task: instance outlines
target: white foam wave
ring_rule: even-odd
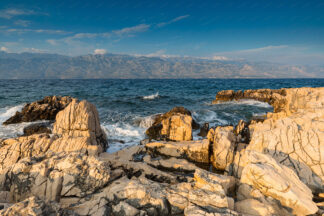
[[[151,95],[145,96],[143,96],[143,99],[146,100],[151,100],[155,99],[159,97],[159,92],[156,93]]]
[[[232,101],[227,103],[242,104],[247,105],[260,107],[265,108],[271,108],[273,107],[269,104],[268,103],[255,100],[249,99],[243,99],[245,100]]]
[[[125,147],[139,144],[141,140],[145,139],[145,133],[144,135],[145,130],[144,128],[136,127],[126,123],[112,123],[110,124],[106,124],[102,126],[103,129],[107,135],[109,143],[109,147],[107,151],[111,153],[119,150],[125,148]]]
[[[16,113],[17,111],[21,111],[24,105],[25,104],[21,104],[16,106],[10,107],[8,107],[0,108],[0,122],[1,124]]]

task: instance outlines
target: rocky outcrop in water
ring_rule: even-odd
[[[192,128],[196,129],[200,126],[192,119],[191,112],[183,107],[175,107],[168,112],[164,114],[157,115],[152,126],[146,130],[146,134],[150,139],[159,140],[184,141],[188,141],[192,140]]]
[[[181,141],[160,141],[148,142],[143,145],[129,147],[114,153],[103,152],[106,147],[105,136],[101,130],[97,111],[94,106],[85,101],[79,102],[74,100],[62,111],[57,115],[52,134],[38,134],[0,141],[0,201],[4,209],[0,211],[0,215],[13,215],[23,211],[38,215],[52,213],[56,215],[74,214],[103,216],[108,215],[269,215],[322,215],[324,211],[320,203],[323,190],[322,158],[324,122],[324,89],[294,89],[276,90],[272,93],[260,93],[261,100],[282,91],[287,92],[280,96],[284,103],[277,105],[284,108],[275,109],[275,113],[269,113],[264,121],[239,122],[237,126],[221,126],[210,129],[205,139],[196,141],[183,141],[182,124],[173,124],[172,116],[188,116],[186,110],[179,114],[171,113],[157,120],[162,127],[157,134],[161,134],[164,126],[178,133],[165,133],[164,138],[182,136]],[[303,99],[292,97],[295,93]]]
[[[59,96],[48,96],[43,99],[29,104],[26,104],[23,108],[21,112],[18,112],[3,123],[4,125],[13,124],[24,122],[31,122],[39,120],[55,120],[56,114],[60,111],[64,109],[72,100],[72,98],[68,96],[63,97]]]

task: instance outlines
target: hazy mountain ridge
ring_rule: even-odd
[[[26,78],[45,79],[58,78],[62,79],[75,78],[308,78],[314,78],[319,77],[324,78],[324,67],[318,66],[303,66],[285,65],[266,62],[228,61],[213,60],[185,57],[184,58],[178,57],[165,58],[114,54],[98,55],[89,55],[72,57],[54,54],[26,53],[21,54],[0,52],[0,79],[22,79]]]

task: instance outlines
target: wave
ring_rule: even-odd
[[[153,100],[160,97],[159,94],[159,92],[156,93],[151,95],[141,97],[145,100]]]
[[[233,101],[223,102],[218,104],[227,104],[242,105],[246,105],[259,107],[264,108],[271,108],[273,107],[269,104],[268,103],[255,100],[251,99],[243,99],[241,100]]]
[[[112,153],[129,146],[136,145],[138,145],[145,137],[145,129],[143,128],[133,126],[127,123],[123,123],[117,122],[119,123],[111,123],[102,125],[102,127],[108,138],[109,141],[110,139],[109,146],[107,152]]]
[[[26,104],[21,104],[16,106],[10,107],[8,107],[0,108],[0,122],[1,124],[16,113],[17,111],[21,111],[23,107]]]

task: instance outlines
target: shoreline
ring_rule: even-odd
[[[154,117],[152,125],[146,130],[147,139],[139,145],[128,147],[113,153],[105,152],[109,144],[105,135],[100,126],[98,111],[95,106],[85,100],[81,101],[73,98],[50,97],[27,105],[11,119],[16,123],[20,120],[56,119],[50,132],[43,133],[44,125],[37,125],[28,136],[0,140],[0,193],[4,198],[0,202],[4,209],[0,211],[0,215],[16,214],[22,204],[25,210],[43,212],[47,211],[81,215],[182,215],[192,216],[198,214],[231,215],[257,214],[262,215],[294,215],[323,214],[324,190],[324,163],[321,150],[324,144],[323,124],[324,120],[324,88],[295,88],[275,90],[263,89],[240,92],[228,91],[217,92],[215,103],[240,99],[252,99],[270,103],[275,111],[267,113],[264,119],[253,119],[248,122],[240,120],[233,126],[198,126],[189,110],[178,106],[165,113]],[[193,130],[199,130],[205,138],[193,141]]]

